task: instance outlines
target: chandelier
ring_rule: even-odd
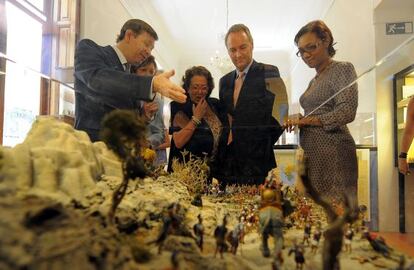
[[[221,54],[219,50],[216,50],[214,55],[210,57],[210,65],[222,73],[222,75],[223,75],[229,72],[234,69],[233,65],[228,55],[225,53]],[[226,31],[228,30],[229,14],[229,9],[228,0],[226,0],[226,28],[225,26]],[[220,42],[223,42],[225,37],[226,33],[221,33],[219,36]]]
[[[229,72],[234,69],[233,65],[229,57],[227,56],[221,55],[219,51],[217,50],[216,49],[215,55],[210,57],[210,65],[212,66],[221,72],[223,75]]]

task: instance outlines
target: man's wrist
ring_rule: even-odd
[[[402,159],[406,159],[407,157],[407,153],[405,152],[400,152],[399,156],[398,157]]]

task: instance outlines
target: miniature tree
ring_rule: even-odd
[[[186,187],[190,195],[193,196],[200,194],[206,189],[207,185],[207,181],[209,173],[209,169],[208,162],[207,158],[201,158],[194,155],[190,152],[184,149],[181,153],[183,157],[183,161],[179,161],[178,159],[173,159],[172,164],[173,171],[172,176],[176,178],[182,184]]]
[[[299,168],[299,174],[306,192],[314,201],[324,209],[327,215],[329,224],[324,233],[324,237],[323,252],[322,256],[323,260],[323,264],[322,269],[325,270],[340,269],[338,257],[342,247],[344,231],[343,228],[346,223],[352,223],[358,218],[358,210],[355,199],[350,194],[344,195],[344,208],[343,215],[339,216],[333,205],[320,195],[314,188],[308,175],[307,166],[307,160],[305,156]]]
[[[146,127],[145,122],[132,111],[124,110],[114,110],[105,116],[102,122],[102,126],[100,134],[101,139],[105,142],[109,149],[115,152],[122,161],[123,181],[115,190],[112,197],[112,204],[108,216],[110,222],[113,223],[117,207],[121,202],[127,190],[129,179],[141,178],[146,176],[148,172],[141,157],[141,146],[145,139],[145,133]]]

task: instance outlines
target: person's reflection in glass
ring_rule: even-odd
[[[150,147],[156,151],[156,160],[154,161],[154,165],[157,166],[164,164],[165,166],[167,163],[166,149],[170,146],[169,136],[165,134],[165,127],[163,117],[163,112],[164,102],[161,96],[156,95],[154,100],[150,102],[143,101],[139,101],[138,107],[140,108],[140,115],[144,117],[148,123],[148,129],[147,140]],[[130,72],[140,76],[152,76],[156,75],[157,71],[157,65],[154,56],[151,55],[143,61],[140,65],[133,65]]]
[[[249,28],[243,24],[235,24],[229,28],[224,40],[227,51],[235,69],[223,76],[220,80],[219,94],[221,106],[228,119],[225,123],[224,135],[227,139],[225,145],[221,145],[218,159],[223,160],[217,177],[223,189],[227,185],[258,185],[263,184],[268,172],[277,166],[273,146],[284,131],[280,124],[288,109],[286,87],[279,74],[279,70],[276,66],[254,61],[253,55],[254,41]]]
[[[211,74],[204,66],[195,66],[186,70],[182,80],[184,84],[181,86],[185,89],[188,96],[186,103],[182,104],[175,102],[171,102],[171,125],[172,137],[168,168],[169,173],[173,171],[172,164],[173,158],[180,161],[184,160],[182,153],[184,151],[188,151],[195,157],[202,158],[207,157],[211,164],[217,152],[222,130],[222,119],[219,118],[218,99],[209,97],[214,87],[214,82]],[[186,155],[185,159],[187,162],[190,155]]]
[[[407,153],[413,140],[414,134],[414,98],[411,98],[407,107],[407,112],[406,123],[403,135],[401,142],[400,152],[399,156],[398,163],[399,172],[405,175],[409,175],[411,172],[408,165],[407,157]]]
[[[358,169],[355,143],[346,125],[354,120],[358,104],[358,95],[357,84],[354,83],[318,109],[312,115],[301,118],[289,119],[285,125],[289,132],[297,125],[300,129],[300,143],[309,162],[309,176],[313,185],[320,194],[331,200],[343,201],[343,193],[350,194],[356,198],[357,190]],[[309,23],[302,27],[296,35],[294,41],[298,48],[297,56],[301,58],[310,68],[314,68],[317,74],[310,82],[308,87],[300,98],[300,103],[306,115],[315,109],[339,91],[356,80],[356,73],[352,64],[348,62],[339,62],[332,59],[335,54],[334,41],[331,31],[323,21],[317,20]]]

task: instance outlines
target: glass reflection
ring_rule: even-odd
[[[320,10],[306,10],[317,18],[322,18],[331,26],[338,43],[338,59],[346,59],[354,63],[358,75],[359,97],[357,114],[354,121],[348,126],[357,145],[370,147],[379,153],[377,157],[369,159],[367,171],[373,172],[368,178],[376,177],[376,184],[368,184],[372,192],[369,196],[375,199],[375,194],[383,199],[376,202],[377,208],[382,208],[384,217],[377,221],[383,229],[399,230],[398,182],[394,159],[399,152],[399,143],[406,110],[404,104],[396,105],[400,107],[394,116],[393,75],[414,64],[414,37],[412,33],[393,35],[386,35],[386,23],[412,18],[413,8],[408,1],[383,1],[374,7],[358,1],[348,3],[338,1],[315,1],[311,2]],[[73,119],[73,89],[71,84],[73,71],[73,52],[60,43],[63,54],[56,60],[48,60],[53,67],[42,68],[41,57],[53,55],[52,49],[57,47],[42,47],[42,39],[49,38],[59,30],[43,31],[41,22],[25,15],[14,5],[15,1],[0,1],[0,6],[8,16],[0,16],[1,30],[0,50],[3,54],[0,58],[0,90],[4,92],[4,108],[3,145],[14,145],[23,139],[32,122],[41,112],[41,102],[42,78],[46,80],[51,99],[48,114]],[[185,69],[193,65],[205,65],[211,67],[216,83],[223,74],[221,69],[215,70],[209,59],[218,50],[226,52],[222,38],[211,50],[204,48],[205,54],[201,53],[198,37],[200,26],[194,22],[183,26],[185,30],[193,34],[194,43],[175,42],[179,37],[177,27],[171,29],[159,22],[171,12],[175,20],[183,11],[178,5],[175,10],[163,1],[138,1],[153,11],[152,17],[146,14],[132,1],[122,1],[127,5],[123,5],[118,1],[103,1],[97,5],[97,1],[82,1],[80,7],[80,28],[76,34],[78,38],[92,38],[102,45],[113,43],[120,24],[130,17],[142,17],[160,29],[160,40],[155,50],[156,58],[162,60],[161,64],[165,69],[176,68],[176,82],[178,82]],[[252,33],[258,33],[258,37],[266,37],[269,44],[262,45],[256,44],[254,54],[261,62],[269,62],[279,66],[286,65],[286,72],[282,75],[289,92],[290,109],[289,114],[301,113],[298,103],[299,97],[314,74],[294,55],[297,50],[293,45],[293,36],[285,33],[265,35],[267,28],[260,32],[252,28]],[[217,15],[221,7],[219,3],[215,1],[215,16],[210,16],[211,29],[220,28],[224,33],[225,18]],[[242,11],[237,9],[234,1],[230,1],[229,25],[243,20]],[[283,134],[277,144],[282,145],[298,145],[298,132],[290,134]],[[287,41],[280,42],[291,44],[291,51],[287,50],[279,57],[271,42],[278,44],[282,35]],[[302,25],[308,21],[306,14],[300,12],[298,21],[288,23],[295,26],[294,33]],[[411,181],[406,184],[406,208],[414,205],[408,198],[414,189]],[[407,230],[414,231],[413,217],[407,215]],[[39,0],[28,1],[42,12],[44,3]],[[400,99],[406,99],[411,96],[409,87],[406,87]],[[390,210],[384,202],[396,202]],[[252,27],[258,22],[252,21],[245,24]],[[394,117],[396,117],[397,129],[394,135]],[[372,167],[372,159],[378,163],[378,168]],[[218,38],[213,34],[207,39],[214,40]],[[61,39],[74,38],[68,34]],[[41,71],[43,75],[37,74],[33,71]],[[378,211],[374,211],[371,215],[378,215]],[[215,88],[212,95],[218,95]],[[20,135],[12,135],[17,130]],[[360,11],[354,10],[357,4]],[[203,31],[201,39],[207,34]],[[269,36],[275,37],[269,42]],[[187,59],[184,54],[191,54]],[[360,14],[363,9],[365,16]],[[241,6],[247,5],[244,1]],[[264,12],[268,15],[266,7]]]

